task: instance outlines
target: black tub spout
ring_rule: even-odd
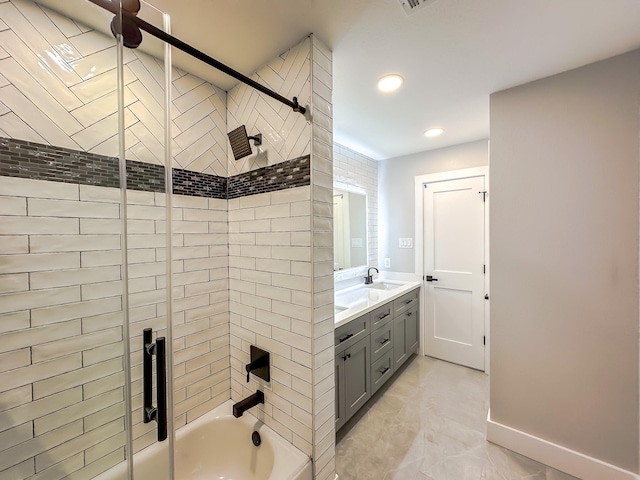
[[[264,395],[262,391],[257,390],[256,393],[248,397],[233,405],[233,413],[234,417],[238,418],[242,416],[245,411],[259,404],[264,404]]]

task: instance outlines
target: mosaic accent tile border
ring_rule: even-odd
[[[181,195],[204,197],[223,199],[227,199],[227,178],[213,175],[186,170],[173,168],[173,193]]]
[[[119,171],[117,158],[10,138],[0,137],[0,176],[14,177],[117,188],[119,187]],[[309,155],[228,178],[181,169],[173,169],[173,190],[175,194],[222,199],[233,198],[308,185],[310,184],[310,158]],[[127,160],[127,181],[129,189],[164,193],[164,166]]]
[[[19,140],[0,137],[0,175],[5,176],[79,184],[119,188],[119,171],[117,159],[70,149]],[[142,178],[141,172],[135,171],[136,178]]]
[[[306,155],[294,159],[248,172],[229,177],[228,181],[227,198],[230,199],[262,193],[266,193],[301,186],[310,185],[310,156]]]

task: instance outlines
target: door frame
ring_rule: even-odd
[[[484,176],[486,192],[490,192],[489,181],[489,166],[477,167],[415,176],[415,273],[419,275],[422,286],[420,294],[421,298],[421,305],[426,305],[424,273],[424,242],[423,201],[424,183],[429,183],[473,177]],[[485,293],[489,293],[490,285],[489,228],[489,211],[490,193],[485,196],[486,203],[484,219],[485,225],[484,231],[485,235],[484,244],[486,266],[485,283]],[[484,306],[485,354],[485,373],[490,374],[490,300],[486,300]],[[420,354],[425,356],[426,332],[426,325],[425,308],[420,308]]]

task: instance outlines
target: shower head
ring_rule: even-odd
[[[235,160],[238,160],[252,154],[251,146],[248,140],[253,140],[255,145],[257,146],[262,144],[262,134],[260,133],[254,136],[247,136],[245,125],[242,125],[228,133],[228,135]]]
[[[116,37],[119,33],[123,38],[123,43],[125,47],[132,49],[138,48],[142,41],[142,34],[134,19],[130,17],[137,15],[141,7],[140,0],[123,0],[122,3],[123,16],[116,15],[111,22],[110,26],[112,34]],[[126,16],[125,12],[131,14]]]

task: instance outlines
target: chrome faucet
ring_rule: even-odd
[[[373,277],[371,274],[371,270],[375,270],[379,275],[379,270],[375,267],[369,267],[367,271],[367,276],[364,277],[364,284],[367,285],[372,284],[373,282]]]

